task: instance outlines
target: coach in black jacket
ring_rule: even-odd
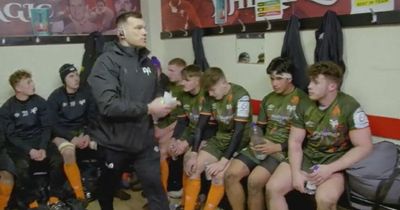
[[[141,182],[151,210],[168,210],[168,201],[166,195],[161,186],[159,154],[159,150],[154,138],[154,130],[153,119],[162,117],[168,114],[176,105],[164,104],[162,98],[156,98],[157,92],[157,74],[148,57],[149,51],[145,48],[146,42],[146,35],[145,24],[140,13],[128,12],[118,16],[117,21],[119,41],[109,45],[107,49],[97,60],[87,81],[90,85],[100,113],[97,129],[93,130],[91,134],[98,141],[100,154],[104,158],[105,164],[99,180],[99,202],[102,210],[113,210],[112,204],[113,194],[120,179],[123,168],[126,164],[133,163],[134,168]]]

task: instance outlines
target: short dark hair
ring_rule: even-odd
[[[23,79],[28,78],[32,78],[32,74],[28,71],[23,69],[20,69],[16,71],[9,76],[9,82],[13,89],[15,89],[16,84],[20,82]]]
[[[315,79],[318,75],[322,75],[333,81],[338,84],[338,87],[340,87],[342,83],[343,79],[343,69],[337,64],[331,61],[322,61],[316,63],[312,65],[308,68],[308,75],[311,79]]]
[[[202,75],[202,71],[200,67],[196,65],[190,65],[186,66],[182,71],[181,74],[182,74],[182,78],[187,79],[191,78],[192,77],[201,77]]]
[[[294,67],[292,62],[290,59],[282,57],[276,57],[270,62],[266,70],[266,73],[269,75],[275,72],[278,74],[286,73],[293,74],[293,71]]]
[[[118,17],[116,19],[116,25],[119,26],[121,24],[126,23],[128,18],[133,17],[133,18],[142,19],[143,17],[141,13],[140,12],[132,11],[126,11],[128,12],[124,12],[118,15]]]
[[[224,72],[220,68],[216,67],[211,67],[205,71],[201,79],[201,83],[203,88],[206,90],[208,90],[213,86],[220,80],[225,78]]]
[[[175,58],[171,59],[168,63],[168,65],[175,65],[179,66],[184,67],[187,65],[186,61],[181,58]]]

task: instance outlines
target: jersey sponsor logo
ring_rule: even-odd
[[[75,107],[76,103],[75,101],[71,101],[70,104],[71,107]]]
[[[296,105],[287,105],[287,107],[286,108],[289,113],[291,113],[295,111],[296,109]]]
[[[248,117],[250,112],[250,97],[246,95],[247,96],[243,96],[238,100],[237,107],[237,116],[240,117]]]
[[[268,112],[269,111],[272,111],[275,107],[273,104],[269,104],[267,107]]]
[[[142,69],[143,73],[147,75],[148,77],[151,73],[151,71],[150,67],[142,67]]]
[[[278,122],[278,123],[283,125],[287,123],[286,122],[290,119],[290,116],[276,114],[272,114],[271,116],[271,120],[274,121]]]
[[[315,127],[315,123],[312,121],[308,121],[305,123],[306,127],[313,128],[311,127]],[[298,117],[298,116],[297,115],[297,117]]]
[[[225,115],[227,116],[218,115],[217,118],[217,120],[227,125],[229,125],[233,117],[233,115]]]
[[[355,128],[361,129],[359,128],[365,128],[369,126],[369,122],[366,114],[362,109],[360,106],[353,114],[353,119]]]
[[[25,117],[29,115],[29,112],[26,110],[24,110],[20,113],[22,113],[22,117]]]

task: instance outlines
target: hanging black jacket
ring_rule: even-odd
[[[85,50],[82,61],[82,68],[80,74],[80,84],[82,85],[86,85],[87,83],[87,79],[96,60],[103,51],[103,47],[105,42],[105,39],[101,32],[96,31],[91,33],[90,33],[85,42],[84,46]]]
[[[192,43],[195,57],[194,64],[197,65],[204,71],[209,68],[209,65],[204,52],[204,46],[203,48],[202,38],[204,33],[202,29],[197,28],[192,31]]]
[[[325,61],[332,61],[336,63],[342,67],[345,72],[345,65],[343,59],[343,35],[341,25],[337,16],[335,12],[331,11],[327,11],[323,17],[323,21],[321,25],[315,33],[316,42],[316,46],[314,56],[314,62]]]
[[[147,106],[156,96],[158,92],[158,83],[157,73],[150,60],[147,56],[150,52],[144,48],[140,49],[121,46],[118,42],[114,42],[109,45],[108,50],[103,53],[96,61],[88,80],[100,114],[97,128],[89,132],[100,145],[118,151],[123,151],[133,153],[139,152],[144,149],[155,145],[153,122],[148,112]]]
[[[304,54],[301,43],[299,30],[300,26],[299,19],[294,15],[292,15],[289,21],[286,31],[283,45],[281,53],[281,57],[286,57],[290,59],[293,63],[294,67],[294,72],[292,72],[293,80],[293,84],[297,87],[307,92],[307,87],[309,82],[308,78],[306,74],[307,63]]]

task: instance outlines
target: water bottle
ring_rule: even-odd
[[[251,127],[250,136],[250,140],[253,146],[259,145],[260,144],[264,144],[265,142],[262,131],[255,123],[252,123]],[[262,152],[257,151],[253,151],[256,158],[260,160],[264,160],[265,159],[267,155]]]
[[[308,181],[308,179],[305,183],[305,190],[306,194],[310,195],[314,195],[316,191],[317,187],[312,181]],[[319,168],[319,166],[318,165],[314,165],[310,168],[310,172],[312,173],[318,170]]]

